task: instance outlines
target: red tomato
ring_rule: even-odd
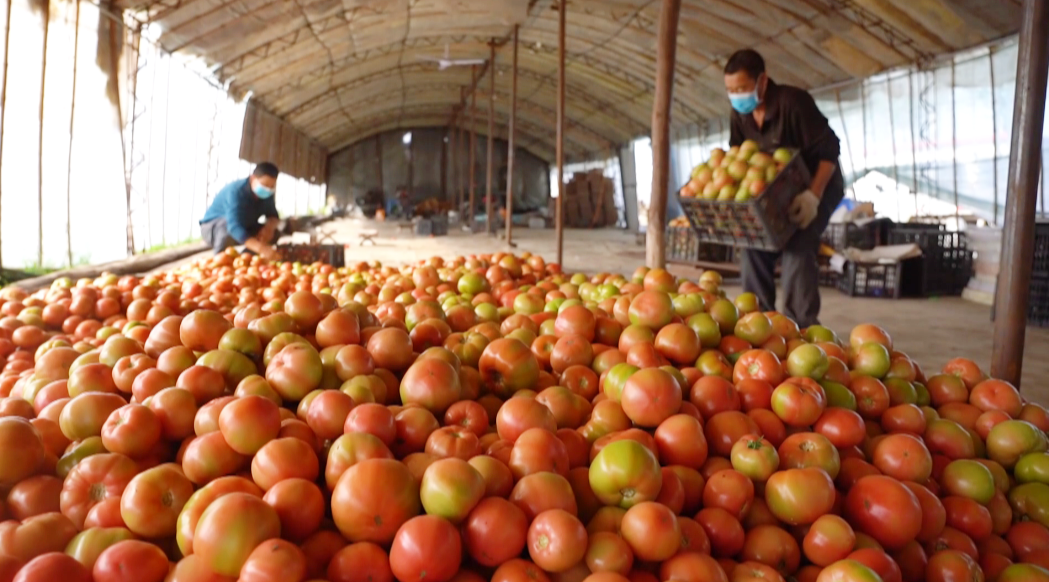
[[[824,470],[817,468],[786,469],[774,473],[765,485],[765,499],[771,512],[780,520],[790,525],[804,525],[813,523],[820,517],[830,512],[834,505],[836,497],[834,483]]]
[[[858,530],[871,536],[887,549],[896,550],[915,538],[922,529],[922,516],[921,505],[915,495],[904,485],[894,479],[884,476],[867,476],[858,480],[847,494],[844,505],[845,516]]]
[[[823,388],[816,382],[808,378],[791,378],[781,384],[773,391],[771,399],[771,408],[782,421],[789,426],[796,427],[805,427],[813,425],[820,417],[826,407],[827,399]]]
[[[632,506],[624,515],[620,526],[621,534],[630,546],[634,554],[638,559],[650,562],[657,562],[665,560],[679,551],[681,543],[681,531],[674,513],[664,505],[652,502],[645,502]]]
[[[98,557],[93,568],[93,577],[96,582],[163,582],[168,573],[169,565],[167,557],[159,547],[151,543],[135,540],[125,540],[108,547]]]
[[[396,578],[402,582],[446,582],[451,579],[459,569],[462,553],[462,545],[459,533],[454,526],[445,520],[434,516],[423,515],[409,519],[398,530],[393,540],[389,556],[391,569]]]

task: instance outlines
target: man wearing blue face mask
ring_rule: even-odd
[[[844,180],[839,164],[840,144],[838,138],[808,92],[798,88],[774,83],[767,75],[763,58],[755,50],[745,49],[730,56],[724,70],[725,85],[733,109],[730,126],[730,146],[739,146],[748,139],[757,142],[759,150],[770,153],[779,148],[798,149],[812,177],[809,188],[794,199],[789,209],[789,217],[799,229],[780,253],[746,250],[743,259],[743,288],[757,296],[763,310],[776,310],[775,266],[777,259],[781,260],[785,312],[803,328],[817,324],[820,310],[818,252],[822,232],[826,229],[831,215],[844,197]]]
[[[250,176],[227,184],[215,197],[200,223],[202,238],[217,254],[232,246],[243,245],[247,251],[275,261],[279,257],[273,246],[279,237],[277,230],[279,219],[275,204],[275,189],[279,171],[275,164],[264,162],[257,165]],[[264,216],[265,222],[259,223]]]

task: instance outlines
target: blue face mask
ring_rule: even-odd
[[[261,199],[266,199],[270,198],[274,195],[275,191],[261,184],[256,184],[253,190],[256,196]]]
[[[756,109],[760,103],[756,86],[753,91],[742,93],[728,93],[732,108],[739,113],[744,115],[752,113]]]

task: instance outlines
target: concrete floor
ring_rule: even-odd
[[[889,331],[896,347],[920,363],[927,375],[935,373],[952,357],[966,357],[975,360],[985,371],[989,369],[992,346],[990,311],[988,307],[957,298],[887,300],[851,298],[826,287],[822,292],[823,306],[821,319],[825,325],[845,336],[858,323],[874,323]],[[503,240],[480,234],[473,235],[454,229],[445,237],[418,237],[406,229],[399,233],[395,224],[347,218],[321,226],[338,242],[347,244],[346,262],[375,261],[395,265],[419,261],[436,255],[446,257],[510,250]],[[566,230],[564,240],[564,268],[570,272],[620,272],[628,275],[644,263],[644,250],[635,235],[616,230]],[[1022,386],[1028,396],[1044,404],[1049,403],[1049,329],[1028,328]],[[556,251],[555,231],[518,228],[513,231],[517,252],[528,251],[553,261]],[[363,230],[377,230],[376,245],[360,246],[359,233]],[[696,269],[672,267],[672,271],[684,277],[698,277]],[[729,294],[739,294],[740,288],[730,285],[726,289]]]

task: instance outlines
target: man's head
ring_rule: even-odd
[[[766,72],[764,59],[759,53],[751,49],[743,49],[731,55],[724,68],[724,77],[726,89],[733,107],[738,113],[747,114],[752,113],[762,101],[767,87],[768,79]]]
[[[275,192],[276,182],[279,175],[279,170],[275,164],[268,162],[263,162],[257,165],[249,178],[249,182],[252,190],[258,197],[264,199],[272,197]]]

